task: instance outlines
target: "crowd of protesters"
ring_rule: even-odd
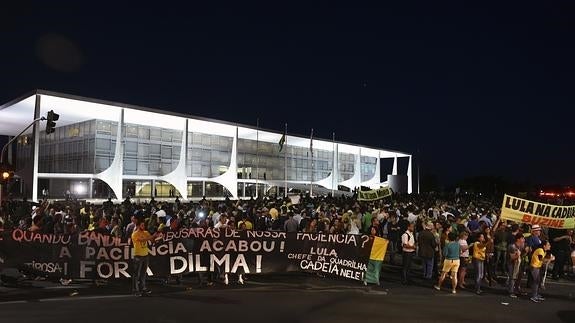
[[[416,195],[399,195],[371,202],[358,202],[355,197],[318,197],[300,196],[299,203],[293,204],[290,198],[269,198],[233,201],[228,199],[221,201],[202,200],[194,203],[183,203],[178,200],[172,201],[134,203],[128,199],[118,205],[109,200],[100,205],[77,202],[43,202],[33,205],[27,202],[6,203],[0,217],[0,225],[5,229],[17,228],[44,233],[71,234],[86,230],[109,234],[118,237],[135,239],[134,232],[146,231],[149,235],[137,235],[143,241],[154,239],[162,233],[184,227],[210,227],[224,229],[344,234],[364,234],[383,237],[389,239],[388,262],[396,265],[400,259],[402,267],[401,278],[402,284],[411,284],[413,276],[412,261],[419,258],[423,269],[420,277],[440,290],[446,278],[450,277],[452,294],[467,288],[467,271],[472,268],[474,290],[478,295],[483,292],[482,286],[495,286],[500,275],[507,276],[506,284],[510,297],[525,295],[522,280],[526,274],[533,302],[543,301],[539,288],[550,264],[554,268],[547,274],[553,279],[575,274],[575,259],[573,230],[550,229],[499,220],[501,200],[477,195],[460,195],[440,196],[432,194]],[[432,284],[435,277],[437,284]]]

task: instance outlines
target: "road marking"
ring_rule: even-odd
[[[112,295],[92,296],[64,297],[58,298],[54,298],[40,299],[37,301],[42,302],[53,302],[62,301],[79,300],[83,300],[104,299],[111,299],[122,298],[135,297],[135,296],[127,294],[123,294],[125,295]]]
[[[83,289],[88,288],[88,286],[78,285],[69,285],[65,286],[64,285],[60,286],[55,286],[43,288],[46,289],[50,290],[61,289]]]
[[[0,305],[17,304],[20,304],[27,303],[27,301],[23,300],[19,300],[21,301],[12,301],[4,302],[0,302]]]

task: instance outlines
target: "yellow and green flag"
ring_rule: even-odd
[[[365,283],[375,284],[379,284],[379,279],[383,261],[387,250],[388,242],[390,242],[386,239],[378,237],[374,237],[367,268],[365,278]]]

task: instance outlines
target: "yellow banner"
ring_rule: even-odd
[[[564,229],[571,229],[575,228],[575,206],[561,206],[542,203],[520,198],[505,194],[501,211],[501,219],[525,223],[532,225],[536,224],[545,227]]]
[[[358,198],[357,196],[358,201],[373,201],[389,196],[391,196],[393,192],[390,187],[383,187],[381,188],[376,190],[362,191],[358,191]]]

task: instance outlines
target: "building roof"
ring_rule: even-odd
[[[131,113],[125,116],[125,123],[151,123],[155,125],[159,123],[167,128],[181,129],[179,120],[187,119],[194,122],[194,130],[202,123],[206,124],[205,132],[214,133],[213,124],[227,126],[228,131],[224,131],[229,135],[229,129],[239,127],[243,130],[239,137],[254,139],[250,133],[257,131],[261,141],[278,142],[282,134],[276,130],[257,128],[252,125],[247,125],[158,109],[67,94],[37,89],[0,106],[0,135],[15,136],[33,120],[36,95],[40,95],[41,101],[41,108],[40,115],[45,115],[49,110],[53,110],[61,116],[56,125],[59,127],[87,120],[98,119],[117,121],[119,117],[119,108],[123,108]],[[407,153],[376,147],[371,147],[359,144],[336,141],[340,145],[363,149],[380,152],[380,157],[404,157],[411,155]],[[309,146],[309,137],[293,134],[288,134],[288,145],[305,146]],[[325,149],[334,141],[314,137],[314,148]],[[340,152],[346,152],[346,149],[340,150]],[[137,113],[141,110],[145,113]]]

